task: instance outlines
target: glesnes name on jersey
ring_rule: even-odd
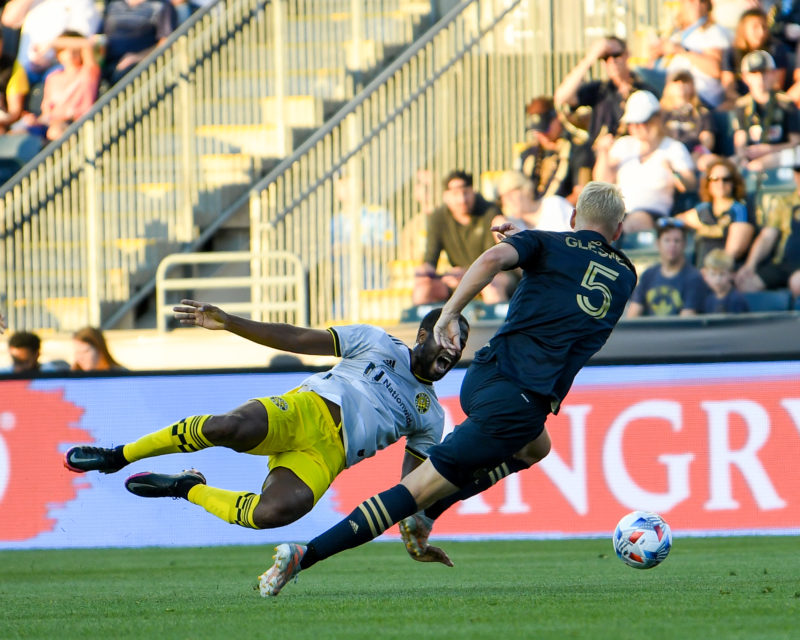
[[[602,243],[594,240],[586,242],[572,236],[566,236],[565,239],[567,246],[590,251],[602,257],[607,257],[628,268],[628,266],[622,257],[615,252],[609,252],[605,250]]]

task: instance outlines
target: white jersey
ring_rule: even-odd
[[[391,336],[381,329],[368,325],[351,325],[329,329],[334,337],[336,354],[343,359],[329,371],[316,374],[303,381],[300,389],[312,391],[341,406],[342,428],[347,467],[373,455],[402,436],[406,436],[406,446],[423,453],[440,441],[443,430],[444,413],[432,385],[418,380],[410,369],[410,350],[403,342]]]

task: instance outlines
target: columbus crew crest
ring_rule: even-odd
[[[428,395],[424,393],[418,393],[415,397],[415,405],[418,413],[423,414],[427,412],[431,405],[431,401]]]
[[[288,403],[284,399],[279,396],[271,396],[270,399],[281,411],[288,411]]]

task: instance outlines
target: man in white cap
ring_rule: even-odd
[[[655,229],[656,220],[671,215],[676,189],[682,192],[695,190],[696,185],[695,166],[690,154],[682,143],[666,135],[660,112],[660,105],[656,97],[649,91],[635,91],[628,99],[621,121],[627,125],[629,134],[615,140],[609,135],[598,140],[594,179],[615,183],[620,187],[626,206],[627,214],[623,222],[623,231],[628,234]]]
[[[775,63],[770,54],[762,50],[755,50],[746,55],[742,61],[742,78],[749,92],[736,101],[733,115],[734,145],[736,157],[743,167],[751,171],[760,171],[777,167],[794,165],[794,150],[800,143],[800,122],[797,109],[792,101],[786,94],[772,89]]]

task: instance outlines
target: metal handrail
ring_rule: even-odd
[[[157,328],[162,332],[167,330],[167,316],[171,316],[173,306],[166,303],[166,292],[171,291],[183,291],[193,289],[223,289],[242,288],[251,290],[251,300],[247,302],[229,302],[224,305],[227,311],[248,314],[258,320],[269,318],[275,314],[281,315],[281,319],[303,327],[307,322],[306,299],[306,275],[302,263],[295,255],[285,252],[271,252],[267,255],[259,256],[247,251],[233,252],[191,253],[169,255],[160,262],[155,276]],[[259,277],[247,276],[228,276],[178,277],[168,278],[167,273],[175,266],[194,266],[205,264],[252,263],[265,260],[279,262],[283,270],[288,270],[289,274],[266,274]],[[294,297],[283,296],[280,300],[270,299],[269,292],[273,287],[285,294],[286,290],[294,291]]]

